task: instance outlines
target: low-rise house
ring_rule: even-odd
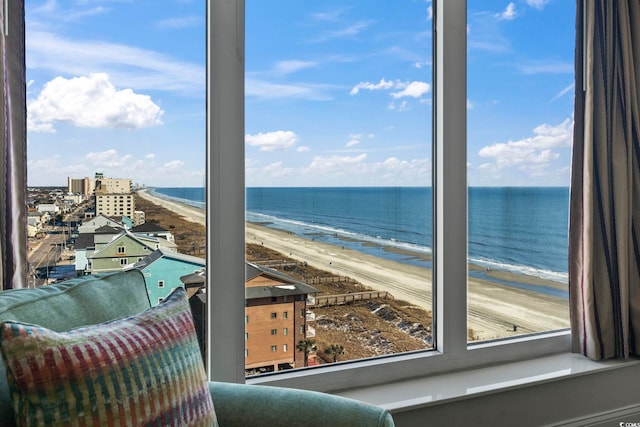
[[[146,215],[144,211],[136,210],[135,210],[133,214],[133,218],[135,225],[141,225],[145,223],[146,221]]]
[[[57,215],[57,214],[61,213],[61,208],[55,203],[42,203],[37,206],[37,211],[40,212],[47,212],[53,216]]]
[[[125,228],[123,224],[107,216],[101,214],[93,217],[87,220],[83,221],[83,224],[78,227],[78,233],[91,233],[95,232],[99,228],[105,226],[118,227],[121,229]]]
[[[77,205],[81,203],[85,200],[84,196],[82,194],[74,193],[68,193],[63,196],[63,201],[68,204],[71,205]]]
[[[88,273],[90,273],[89,259],[95,251],[105,246],[119,235],[124,229],[121,227],[107,226],[100,227],[93,232],[87,233],[79,233],[75,239],[74,247],[75,255],[75,265],[77,275]]]
[[[132,266],[142,271],[146,282],[150,300],[152,306],[156,305],[169,295],[173,289],[184,285],[180,277],[201,271],[205,268],[206,264],[204,259],[159,248]]]
[[[87,255],[88,261],[88,270],[92,273],[114,271],[127,268],[140,261],[155,250],[159,248],[163,242],[158,239],[152,239],[144,237],[139,237],[125,230],[107,242],[98,242],[98,233],[95,237],[95,251],[92,255]]]
[[[130,230],[137,235],[150,237],[163,238],[170,242],[175,242],[173,234],[169,231],[153,222],[149,222],[134,227]]]

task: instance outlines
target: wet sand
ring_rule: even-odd
[[[486,272],[487,279],[468,277],[468,324],[474,339],[483,340],[501,338],[523,334],[560,329],[569,327],[567,298],[549,295],[542,292],[547,288],[566,289],[566,285],[530,276],[526,276],[510,272],[493,270]],[[432,269],[384,259],[339,246],[297,236],[288,232],[248,222],[246,226],[246,243],[261,244],[292,258],[338,275],[348,276],[371,288],[390,292],[396,298],[432,311],[432,294],[431,289]],[[205,223],[205,212],[201,209],[156,197],[143,190],[137,194],[176,212],[194,222]],[[428,261],[430,255],[402,251],[402,255]],[[491,281],[492,278],[516,284],[526,285],[528,290]],[[398,253],[398,249],[386,247],[386,251]],[[475,266],[468,266],[475,271],[482,268]]]

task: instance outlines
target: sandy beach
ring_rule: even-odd
[[[491,278],[529,286],[525,289],[472,277],[468,278],[468,326],[472,331],[474,339],[485,340],[559,329],[569,327],[567,299],[553,296],[534,290],[547,288],[566,289],[566,285],[530,276],[525,276],[509,272],[492,271],[486,274]],[[348,276],[373,289],[388,291],[397,299],[406,301],[430,311],[432,307],[431,296],[432,273],[431,269],[388,260],[341,247],[303,238],[287,232],[252,223],[246,223],[246,242],[260,244],[280,252],[284,255],[337,275]],[[205,224],[205,212],[201,209],[154,196],[144,189],[137,194],[150,201],[163,206],[194,222]],[[479,268],[471,265],[470,270]]]

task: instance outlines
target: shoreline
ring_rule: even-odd
[[[487,340],[560,329],[569,327],[568,299],[545,293],[546,288],[566,291],[566,285],[549,280],[505,271],[490,270],[482,273],[485,277],[468,276],[468,328],[472,329],[474,339]],[[349,276],[372,289],[389,292],[398,300],[417,305],[432,312],[431,293],[432,271],[428,268],[386,259],[363,253],[356,250],[301,237],[289,232],[272,228],[256,223],[246,222],[246,242],[263,245],[292,258],[337,275]],[[202,209],[150,194],[148,190],[141,190],[137,193],[146,199],[169,209],[191,221],[205,224],[206,212]],[[475,272],[486,270],[482,267],[469,264],[469,270]],[[405,255],[416,257],[421,254],[407,253]],[[517,286],[505,284],[500,281],[523,285]]]

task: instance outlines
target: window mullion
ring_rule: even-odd
[[[436,337],[438,351],[454,356],[466,352],[467,344],[467,208],[466,151],[466,0],[437,0],[435,6],[435,21],[434,114],[434,248],[434,278]]]
[[[208,1],[207,50],[207,250],[208,368],[209,377],[214,380],[240,383],[244,381],[244,289],[245,278],[244,203],[245,181],[243,164],[244,160],[244,0]]]

